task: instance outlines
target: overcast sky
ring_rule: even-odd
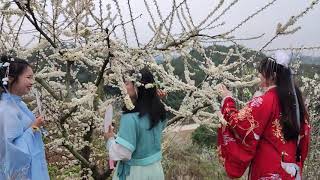
[[[294,15],[298,15],[302,11],[311,4],[311,0],[277,0],[273,5],[249,21],[243,26],[232,34],[233,35],[238,38],[254,37],[266,33],[261,39],[246,41],[241,41],[241,44],[254,49],[260,49],[275,33],[276,27],[278,23],[286,23],[289,18]],[[280,37],[271,43],[266,49],[270,49],[284,47],[318,46],[320,46],[320,4],[316,4],[315,8],[297,22],[294,27],[301,26],[302,29],[292,35]],[[213,30],[209,32],[212,35],[218,34],[229,30],[238,24],[250,15],[271,1],[272,0],[239,0],[239,2],[234,6],[219,20],[215,24],[226,22],[225,26]],[[135,20],[138,35],[140,42],[145,43],[152,37],[153,33],[146,24],[151,21],[147,11],[143,0],[130,0],[134,18],[142,13],[142,17]],[[197,25],[213,10],[218,3],[218,0],[187,0],[193,21]],[[172,7],[172,0],[158,0],[159,6],[163,17],[166,17],[169,13]],[[130,19],[127,0],[118,0],[123,16],[125,22]],[[131,24],[127,24],[126,28],[130,46],[136,44]],[[172,33],[181,33],[181,27],[176,20],[172,28]],[[153,0],[145,0],[147,1],[154,16],[157,17],[157,11],[153,3]],[[211,19],[212,20],[233,1],[234,0],[225,0],[224,5]],[[320,55],[320,50],[316,51],[305,51],[304,54],[313,55]],[[115,4],[112,0],[106,1],[103,0],[104,3],[110,3],[114,13],[116,9]],[[121,27],[120,26],[116,31],[119,38],[124,38]],[[22,41],[28,41],[28,38],[22,37]],[[183,0],[176,0],[178,5]],[[119,23],[119,17],[118,20],[115,24]],[[158,18],[157,20],[158,24],[160,22]],[[105,16],[108,12],[104,12]],[[34,29],[31,25],[30,29]]]
[[[258,49],[262,47],[275,33],[275,30],[278,23],[284,24],[291,16],[298,14],[311,4],[311,0],[278,0],[270,7],[248,22],[234,33],[235,36],[241,38],[256,36],[266,33],[266,34],[262,39],[247,41],[242,41],[241,43],[251,48]],[[316,46],[320,46],[320,4],[317,4],[314,9],[298,21],[294,27],[301,26],[302,29],[292,35],[280,37],[273,42],[267,49],[273,48],[284,47]],[[210,34],[217,34],[233,27],[246,18],[246,17],[262,7],[272,0],[242,0],[231,9],[222,19],[215,24],[218,24],[225,20],[226,24],[224,27],[213,30]],[[141,41],[145,41],[150,38],[152,34],[146,24],[150,19],[145,7],[143,0],[131,0],[131,4],[133,11],[134,17],[142,13],[142,18],[136,19],[137,31],[138,36]],[[193,20],[197,24],[206,17],[211,10],[215,7],[218,2],[217,0],[187,0]],[[163,16],[167,16],[172,6],[171,0],[159,0],[159,6]],[[129,14],[127,0],[119,0],[122,12],[124,13],[124,19],[129,20]],[[128,33],[130,43],[134,43],[134,34],[132,33],[131,26],[127,24],[126,29],[131,32]],[[157,13],[152,0],[147,0],[154,15]],[[175,22],[173,32],[179,32],[181,28],[176,25]],[[224,7],[230,4],[231,0],[225,0]],[[319,52],[308,51],[310,55],[315,54],[319,55]],[[178,5],[181,0],[177,0]],[[222,11],[225,8],[221,8]],[[122,35],[118,33],[120,37]]]

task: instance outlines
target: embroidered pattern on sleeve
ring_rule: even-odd
[[[248,119],[249,121],[253,120],[252,112],[252,108],[247,106],[245,107],[239,111],[237,119],[238,118],[239,120],[243,120]]]
[[[235,139],[231,137],[227,134],[225,134],[224,133],[223,138],[224,143],[223,143],[225,146],[229,144],[229,142],[235,142]]]
[[[282,180],[280,175],[278,174],[269,173],[269,176],[260,177],[258,180]]]
[[[247,132],[246,133],[242,141],[243,144],[247,144],[245,142],[246,137],[252,132],[254,134],[253,130],[259,126],[259,124],[254,118],[252,114],[252,108],[249,106],[247,106],[245,107],[239,111],[236,118],[234,118],[234,123],[238,123],[238,121],[247,121],[249,122],[249,126],[250,127],[246,128],[239,126],[238,127],[243,130]]]
[[[262,105],[263,101],[264,100],[260,97],[256,97],[249,103],[251,103],[250,106],[253,107],[260,107]]]
[[[273,134],[276,138],[278,138],[284,145],[286,142],[283,136],[282,132],[282,128],[280,124],[279,119],[276,119],[272,122]]]

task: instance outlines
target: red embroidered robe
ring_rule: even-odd
[[[300,167],[300,174],[301,174],[304,161],[306,159],[308,151],[310,138],[310,126],[306,117],[301,126],[300,136],[301,162],[296,162],[296,152],[297,140],[286,141],[283,136],[279,118],[280,114],[280,108],[278,99],[276,89],[272,88],[263,95],[262,96],[253,98],[244,108],[239,111],[236,108],[235,102],[231,97],[227,97],[223,103],[221,111],[228,124],[227,126],[218,129],[218,148],[220,160],[221,160],[229,177],[234,178],[241,177],[250,164],[249,179],[255,180],[276,179],[290,180],[291,179],[296,179],[286,172],[281,166],[281,159],[283,153],[283,162],[290,163],[295,163]]]

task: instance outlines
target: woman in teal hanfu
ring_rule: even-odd
[[[161,102],[157,92],[157,88],[153,76],[150,71],[145,68],[138,73],[132,73],[130,76],[136,81],[129,80],[125,81],[127,91],[135,107],[132,111],[124,107],[124,111],[121,118],[119,130],[116,136],[114,136],[113,129],[109,127],[109,131],[104,134],[107,141],[106,145],[109,152],[110,159],[118,161],[116,169],[112,180],[164,180],[164,175],[161,163],[162,154],[161,153],[161,146],[162,132],[165,126],[166,114],[164,106]]]
[[[29,64],[24,60],[3,55],[0,62],[0,94],[1,92],[0,101],[0,180],[48,180],[49,178],[45,154],[44,145],[42,139],[42,135],[39,129],[43,123],[43,118],[41,117],[36,118],[26,105],[22,100],[21,97],[30,91],[33,83],[33,73]]]

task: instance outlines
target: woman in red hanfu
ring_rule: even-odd
[[[241,177],[249,165],[249,180],[301,180],[303,165],[308,153],[310,137],[310,126],[306,110],[300,90],[294,84],[291,70],[288,66],[290,59],[288,55],[282,52],[277,52],[273,57],[269,57],[262,60],[259,69],[261,81],[261,86],[265,89],[263,95],[253,98],[242,110],[237,110],[235,101],[232,97],[231,93],[225,86],[221,85],[219,89],[223,98],[221,111],[225,120],[227,121],[227,125],[218,129],[218,146],[219,156],[229,177],[234,178]]]

